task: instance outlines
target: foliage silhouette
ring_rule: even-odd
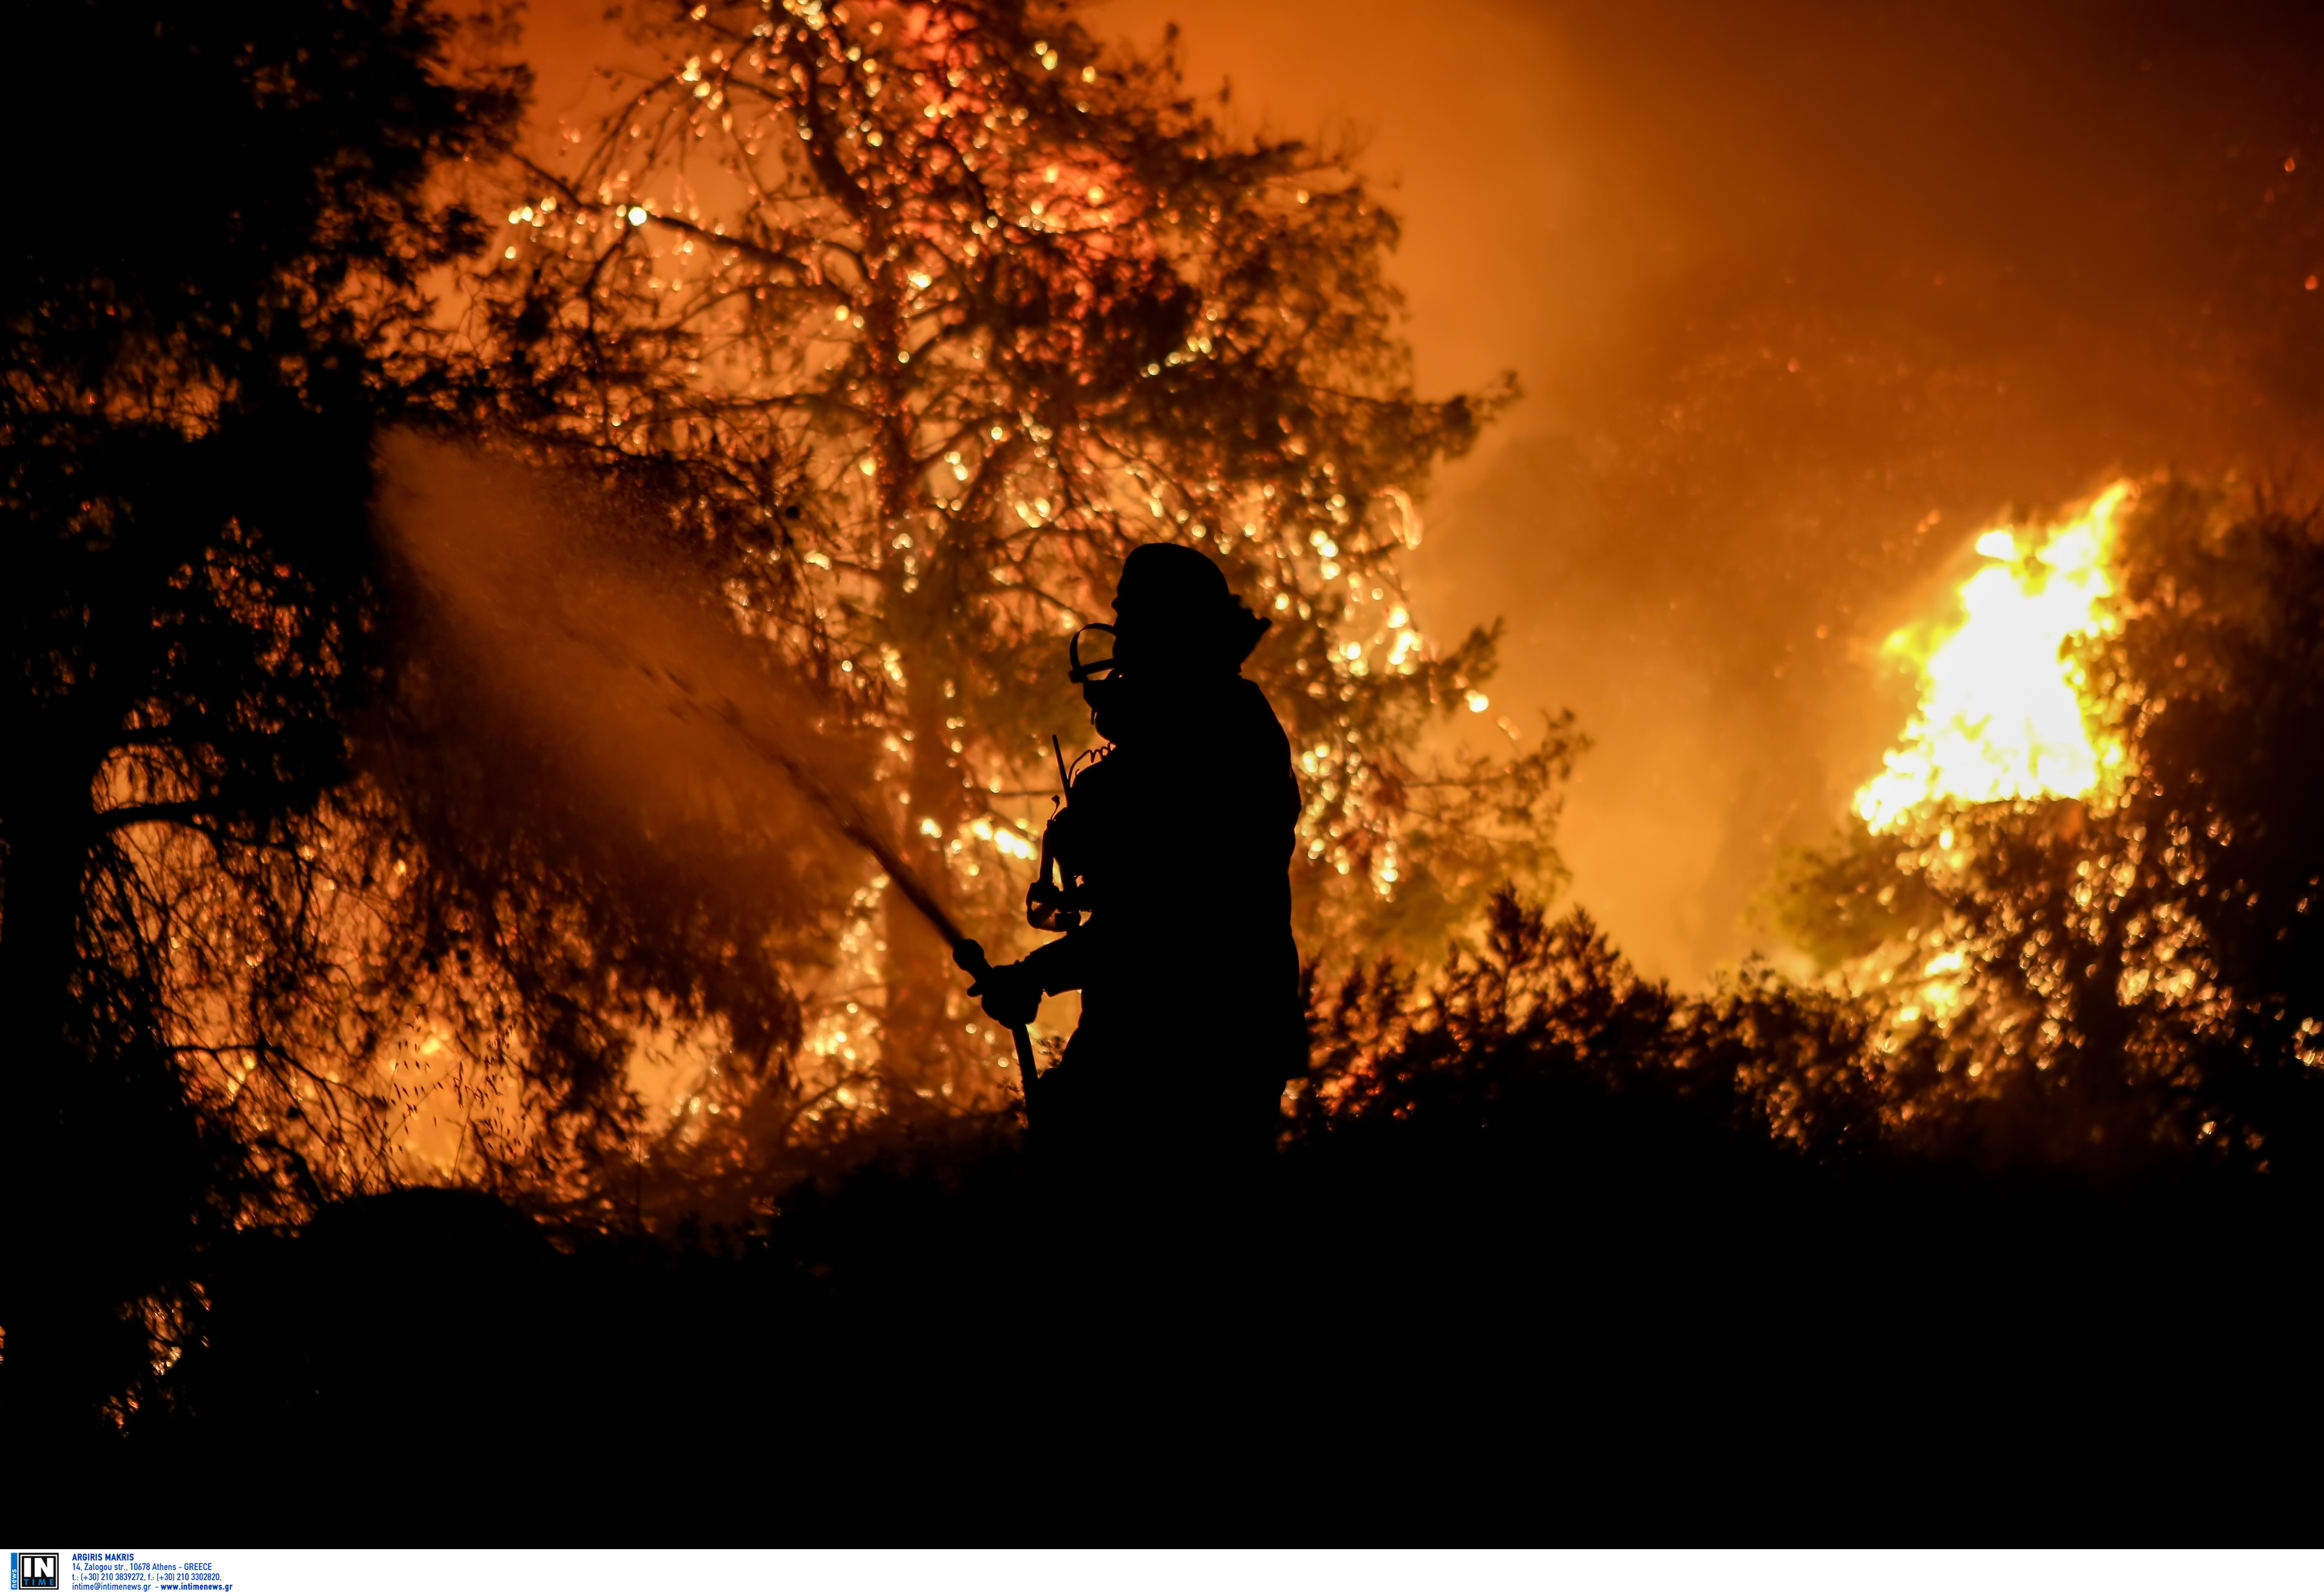
[[[663,1225],[658,1236],[553,1224],[554,1248],[480,1197],[420,1193],[364,1200],[292,1241],[255,1235],[219,1280],[211,1337],[173,1372],[174,1401],[132,1434],[132,1469],[367,1437],[329,1481],[293,1484],[290,1499],[322,1514],[433,1465],[446,1434],[495,1425],[495,1507],[563,1520],[588,1508],[562,1458],[682,1457],[678,1475],[623,1474],[623,1498],[676,1511],[850,1510],[876,1480],[882,1509],[964,1525],[992,1511],[1001,1478],[1042,1477],[1046,1508],[1099,1524],[1279,1499],[1285,1478],[1381,1477],[1349,1499],[1309,1508],[1329,1521],[1536,1510],[1555,1474],[1542,1426],[1617,1477],[1572,1476],[1558,1487],[1611,1507],[1655,1466],[1658,1498],[1711,1514],[1780,1508],[1802,1489],[1876,1515],[1968,1468],[2059,1513],[2084,1479],[2110,1489],[2162,1466],[2194,1436],[2135,1397],[2185,1373],[2222,1394],[2190,1415],[2217,1440],[2245,1433],[2236,1411],[2269,1388],[2238,1352],[2307,1309],[2300,1247],[2313,1212],[2250,1178],[2129,1188],[2014,1178],[1832,1133],[1778,1139],[1766,1126],[1800,1123],[1795,1095],[1848,1102],[1811,1064],[1766,1065],[1767,1056],[1853,1056],[1828,1010],[1755,992],[1683,1000],[1628,972],[1585,920],[1552,921],[1505,898],[1488,944],[1421,999],[1394,969],[1344,982],[1316,1014],[1322,1056],[1268,1181],[1224,1212],[1160,1175],[1161,1203],[1124,1201],[1029,1159],[1016,1124],[964,1118],[864,1139],[758,1210]],[[2171,1474],[2189,1503],[2227,1480],[2280,1511],[2282,1494],[2228,1443],[2212,1485]],[[1848,1478],[1789,1469],[1786,1434],[1849,1459]],[[1673,1446],[1698,1448],[1703,1477],[1672,1471]],[[960,1354],[931,1359],[927,1336],[954,1330]],[[1185,1498],[1189,1466],[1208,1505]]]
[[[70,226],[17,228],[0,258],[0,485],[12,528],[0,607],[4,924],[0,924],[0,1032],[7,1040],[4,1114],[24,1151],[5,1170],[7,1398],[22,1417],[69,1429],[133,1401],[157,1325],[183,1316],[187,1245],[291,1187],[320,1194],[310,1157],[284,1130],[336,1116],[335,1083],[301,1055],[295,1000],[334,974],[318,927],[316,803],[347,770],[348,719],[379,670],[378,595],[365,523],[374,425],[428,401],[441,372],[427,322],[426,277],[479,242],[475,217],[430,189],[441,166],[498,149],[515,113],[521,78],[456,61],[448,17],[406,0],[245,5],[224,12],[81,0],[15,19],[18,58],[53,64],[23,75],[4,112],[13,148],[45,150],[49,181],[92,200]],[[86,115],[88,82],[62,64],[102,63],[109,89],[105,115]]]

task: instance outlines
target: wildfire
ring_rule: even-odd
[[[1875,830],[1891,830],[1916,810],[1942,800],[1979,803],[2048,796],[2085,797],[2122,754],[2093,738],[2086,723],[2078,671],[2060,655],[2069,639],[2097,634],[2111,623],[2109,567],[2116,515],[2135,490],[2119,481],[2099,494],[2074,519],[2041,535],[2005,527],[1984,532],[1975,544],[1986,563],[1959,590],[1964,619],[1956,629],[1937,635],[1912,627],[1891,635],[1883,650],[1918,667],[1920,702],[1898,747],[1886,754],[1886,769],[1856,794],[1855,809]]]

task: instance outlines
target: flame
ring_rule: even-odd
[[[2073,519],[2041,536],[2006,527],[1983,532],[1974,546],[1987,562],[1959,588],[1964,619],[1958,628],[1934,638],[1912,627],[1891,635],[1883,650],[1918,667],[1920,703],[1897,747],[1886,755],[1886,769],[1857,792],[1854,810],[1877,831],[1892,830],[1912,815],[1943,802],[1984,803],[2031,798],[2088,796],[2122,756],[2119,749],[2092,736],[2086,722],[2080,673],[2061,653],[2069,640],[2098,634],[2112,624],[2110,563],[2117,513],[2135,491],[2126,480],[2107,487]]]

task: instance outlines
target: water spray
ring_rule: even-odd
[[[978,982],[991,973],[991,961],[979,942],[964,934],[923,880],[911,870],[868,816],[825,783],[778,743],[751,729],[733,698],[724,698],[715,705],[705,705],[687,683],[661,672],[690,711],[715,721],[760,760],[778,767],[844,838],[866,851],[881,866],[894,887],[947,943],[955,964]],[[1010,1025],[1028,1129],[1036,1070],[1034,1051],[1027,1025]]]
[[[780,773],[786,788],[843,838],[875,858],[898,892],[945,939],[956,965],[979,981],[992,971],[982,947],[963,933],[927,883],[904,862],[884,824],[818,766],[816,737],[804,733],[824,705],[733,638],[703,623],[692,582],[655,557],[656,539],[629,534],[588,481],[539,471],[401,432],[383,442],[382,521],[435,604],[505,668],[504,693],[576,757],[574,772],[580,779],[614,785],[629,774],[622,761],[653,766],[669,715],[745,754],[752,767]],[[1028,1113],[1036,1071],[1028,1028],[1010,1026]],[[798,724],[798,737],[764,730]]]

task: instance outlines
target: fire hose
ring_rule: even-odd
[[[965,936],[933,894],[875,826],[778,744],[751,729],[743,721],[738,705],[725,699],[712,713],[758,757],[779,767],[844,838],[869,853],[886,872],[892,885],[947,943],[955,965],[979,982],[993,969],[980,943]],[[1035,1056],[1027,1024],[1010,1025],[1028,1129],[1036,1071]],[[671,682],[698,706],[699,702],[683,683]]]

